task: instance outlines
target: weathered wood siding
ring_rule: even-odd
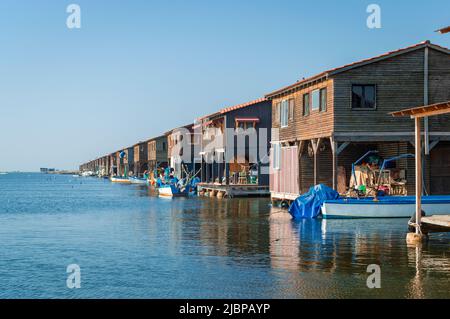
[[[430,185],[429,189],[431,194],[435,195],[440,194],[450,194],[450,142],[440,142],[430,153]]]
[[[259,122],[256,124],[257,138],[257,145],[249,145],[248,138],[246,140],[245,150],[238,150],[237,136],[234,137],[233,148],[234,146],[234,155],[245,151],[246,154],[258,154],[259,159],[262,163],[262,173],[259,181],[259,185],[269,185],[269,158],[268,156],[270,148],[272,119],[272,110],[270,101],[264,101],[259,103],[232,111],[228,112],[225,117],[225,127],[228,128],[235,129],[235,125],[236,118],[258,118]],[[265,135],[260,132],[263,130],[267,131]],[[256,162],[257,159],[252,158],[249,160]],[[226,148],[230,148],[227,144]],[[262,139],[264,135],[266,137]],[[231,141],[225,141],[228,143]]]
[[[292,93],[283,95],[272,100],[272,127],[278,129],[279,129],[279,141],[288,141],[297,139],[302,140],[321,137],[327,137],[331,135],[334,127],[333,123],[334,97],[334,87],[333,80],[329,79],[304,88]],[[303,95],[322,88],[327,88],[327,107],[326,111],[310,110],[310,114],[306,116],[303,116]],[[287,127],[280,128],[280,110],[277,110],[278,103],[292,98],[294,99],[294,110],[293,117],[289,118]]]
[[[335,132],[362,132],[414,132],[413,122],[408,118],[395,118],[387,113],[422,105],[424,100],[424,48],[369,64],[334,75]],[[376,85],[376,109],[370,110],[352,109],[352,84],[371,84]]]
[[[147,145],[148,153],[148,161],[167,162],[168,155],[167,150],[167,136],[162,136],[148,141],[148,147]]]
[[[429,49],[429,104],[431,104],[450,100],[450,55],[445,53]],[[435,116],[429,118],[430,132],[450,132],[450,113],[445,115]]]
[[[136,144],[134,147],[134,162],[133,169],[132,169],[135,175],[139,176],[143,175],[142,174],[148,167],[147,162],[148,164],[147,156],[148,158],[147,144],[148,146],[147,142],[141,142],[143,143]]]

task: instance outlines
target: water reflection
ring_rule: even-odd
[[[268,244],[267,240],[268,226],[267,222],[261,220],[261,216],[268,213],[268,204],[266,200],[235,199],[231,200],[218,200],[206,198],[197,199],[176,199],[171,202],[172,210],[172,223],[174,240],[183,243],[187,242],[199,249],[203,255],[226,256],[233,257],[235,262],[244,263],[248,261],[247,257],[252,256],[253,262],[263,263],[267,262],[268,250]],[[198,250],[191,250],[182,253],[198,253]]]
[[[448,296],[448,283],[450,279],[450,261],[447,243],[448,235],[434,236],[429,244],[416,248],[407,247],[405,239],[407,223],[403,220],[391,219],[369,220],[305,220],[293,221],[285,210],[270,208],[266,199],[229,199],[195,198],[191,199],[157,200],[156,202],[167,207],[170,227],[165,234],[169,252],[174,255],[189,256],[196,258],[223,257],[215,260],[222,265],[247,267],[260,270],[262,275],[267,269],[272,273],[266,274],[267,280],[273,280],[274,296],[293,297],[337,298],[354,297],[395,297],[422,298],[436,296]],[[367,289],[366,282],[368,276],[367,267],[372,264],[380,265],[382,272],[382,289]]]

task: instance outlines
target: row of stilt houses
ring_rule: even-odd
[[[346,193],[352,184],[371,183],[365,168],[378,169],[372,165],[382,159],[394,158],[379,177],[390,194],[401,195],[406,194],[413,195],[415,189],[414,158],[406,155],[414,153],[414,124],[408,119],[394,118],[390,113],[408,108],[450,101],[450,50],[428,41],[321,72],[270,93],[259,99],[219,110],[211,114],[199,117],[194,123],[170,130],[162,135],[116,151],[80,166],[81,171],[90,170],[102,175],[121,176],[125,173],[140,176],[159,167],[171,167],[179,179],[190,172],[201,178],[200,190],[233,192],[237,195],[270,195],[274,200],[291,201],[314,185],[324,184],[334,188],[340,193]],[[427,194],[450,194],[450,115],[423,119],[424,152],[424,174],[423,187]]]

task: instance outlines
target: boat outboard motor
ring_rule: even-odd
[[[411,232],[415,232],[415,227],[412,225],[416,224],[416,217],[415,213],[414,213],[408,223],[408,231]],[[421,216],[424,217],[426,216],[426,214],[424,210],[421,210]]]

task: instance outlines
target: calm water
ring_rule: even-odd
[[[379,297],[408,298],[427,297],[450,298],[450,266],[449,235],[433,235],[429,243],[419,249],[407,247],[405,242],[406,220],[304,221],[294,222],[284,213],[270,209],[268,199],[242,199],[222,200],[203,198],[169,200],[157,198],[147,187],[127,185],[115,185],[106,180],[35,174],[9,174],[0,176],[0,298],[287,298],[316,298]],[[66,266],[74,263],[81,266],[81,289],[70,290],[66,286]],[[380,264],[382,289],[368,289],[366,284],[368,264]]]

